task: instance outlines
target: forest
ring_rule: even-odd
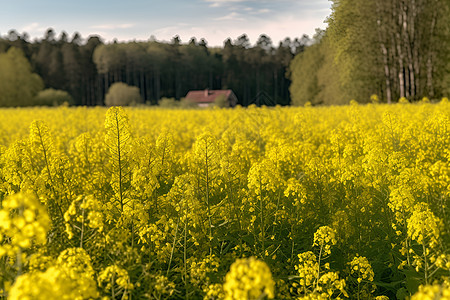
[[[108,88],[115,82],[123,82],[140,88],[142,103],[157,104],[160,98],[174,98],[179,99],[185,96],[189,90],[216,89],[232,89],[243,106],[259,101],[258,97],[264,97],[274,104],[287,105],[290,100],[288,88],[291,81],[284,75],[293,56],[302,51],[311,40],[305,35],[300,39],[291,40],[287,38],[275,47],[269,36],[261,35],[255,45],[251,45],[247,36],[243,34],[235,40],[227,39],[222,48],[208,46],[204,39],[198,41],[194,37],[186,44],[182,43],[177,35],[169,42],[159,42],[152,38],[145,42],[105,43],[100,36],[91,36],[86,40],[76,33],[70,38],[64,31],[58,36],[53,29],[48,29],[43,38],[30,42],[26,34],[20,34],[13,30],[0,40],[0,53],[8,51],[11,46],[21,49],[31,66],[31,70],[41,77],[45,87],[66,91],[72,96],[74,105],[102,105]]]
[[[229,38],[225,40],[222,47],[210,47],[205,39],[198,40],[194,37],[183,43],[177,35],[169,42],[158,41],[152,36],[146,41],[106,42],[99,36],[82,37],[77,32],[70,36],[64,31],[59,34],[50,28],[45,33],[43,37],[30,41],[28,34],[10,30],[7,35],[0,36],[0,106],[15,106],[48,105],[50,96],[68,99],[69,104],[91,106],[105,104],[105,96],[113,83],[122,82],[139,88],[140,103],[156,105],[163,98],[181,99],[191,90],[216,89],[231,89],[237,95],[239,105],[303,105],[308,102],[314,105],[328,105],[345,104],[352,100],[362,103],[375,99],[382,102],[391,103],[401,100],[414,102],[426,97],[432,100],[438,100],[450,94],[450,1],[420,0],[379,0],[373,1],[351,0],[333,0],[332,12],[325,22],[328,27],[324,30],[318,29],[313,37],[300,33],[301,38],[286,38],[277,44],[268,36],[262,33],[253,46],[245,33],[233,40]],[[44,89],[47,94],[37,94]]]

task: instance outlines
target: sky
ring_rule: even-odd
[[[169,41],[177,34],[183,43],[187,43],[191,37],[204,38],[209,46],[223,46],[223,42],[228,38],[235,39],[245,33],[253,45],[262,33],[270,37],[275,45],[287,37],[294,38],[306,34],[313,36],[316,28],[326,29],[324,21],[331,12],[331,1],[326,0],[180,0],[70,0],[0,0],[0,35],[5,36],[12,28],[20,33],[27,32],[31,39],[42,38],[47,28],[53,28],[58,35],[64,30],[69,36],[78,31],[84,39],[91,35],[100,35],[106,43],[115,40],[121,41],[146,41],[152,36],[159,41]]]

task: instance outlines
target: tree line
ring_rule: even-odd
[[[264,101],[276,104],[287,105],[290,101],[289,89],[290,81],[285,75],[290,62],[294,55],[304,50],[311,40],[305,35],[300,39],[284,39],[276,48],[269,36],[261,35],[255,45],[251,45],[248,38],[245,34],[234,40],[227,39],[222,47],[209,47],[204,39],[197,41],[194,37],[187,43],[182,43],[177,35],[169,42],[161,42],[152,38],[144,42],[120,42],[105,43],[100,36],[91,36],[85,40],[76,32],[71,38],[63,31],[58,37],[54,30],[48,29],[43,38],[30,42],[27,34],[20,34],[13,30],[0,39],[0,53],[6,53],[12,47],[20,49],[28,60],[32,72],[40,76],[45,87],[69,92],[75,105],[103,105],[106,93],[111,85],[116,82],[122,82],[139,88],[142,103],[157,104],[161,98],[171,98],[180,99],[186,95],[189,90],[208,89],[232,89],[243,106]]]
[[[402,98],[413,101],[427,97],[436,99],[450,95],[450,1],[426,0],[333,0],[331,16],[327,20],[328,26],[326,31],[321,31],[315,36],[313,44],[293,60],[290,67],[290,77],[293,83],[291,87],[292,100],[294,104],[303,104],[309,101],[313,104],[334,104],[347,103],[352,99],[362,102],[367,102],[372,94],[388,103],[395,102]]]
[[[20,103],[24,100],[12,101],[14,94],[18,99],[17,87],[31,87],[25,99],[43,87],[67,91],[74,105],[103,105],[108,91],[113,83],[122,82],[139,89],[141,103],[157,104],[162,99],[182,99],[189,90],[210,89],[233,89],[241,105],[260,104],[302,105],[308,102],[314,104],[344,104],[353,99],[359,102],[368,102],[370,98],[390,103],[400,99],[414,101],[427,97],[437,99],[450,95],[450,1],[426,0],[333,0],[332,13],[326,21],[328,25],[327,30],[318,30],[312,39],[305,35],[294,40],[287,38],[275,46],[270,38],[263,34],[253,46],[245,34],[234,40],[227,39],[222,47],[209,47],[204,39],[198,41],[194,38],[183,44],[177,35],[169,42],[161,42],[151,37],[148,41],[121,43],[117,42],[105,43],[99,36],[91,36],[85,40],[76,32],[71,38],[63,31],[58,37],[52,29],[47,30],[43,38],[30,42],[27,34],[19,34],[13,30],[0,39],[0,92],[0,104]],[[52,90],[42,97],[40,103],[50,103],[57,93]],[[28,70],[40,76],[41,82],[36,76],[19,74]],[[26,59],[21,59],[19,51],[8,51],[12,48],[20,48]],[[4,91],[6,85],[12,90]]]

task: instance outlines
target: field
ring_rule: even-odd
[[[128,108],[41,108],[0,110],[0,299],[361,299],[450,299],[450,103],[444,99],[438,104],[353,105],[337,107],[267,108],[192,110]]]

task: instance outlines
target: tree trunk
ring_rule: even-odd
[[[404,73],[403,54],[401,47],[400,43],[399,45],[400,36],[401,35],[397,34],[396,46],[397,50],[398,60],[398,66],[399,70],[398,71],[399,91],[400,97],[405,97],[405,90]]]
[[[161,86],[160,85],[161,82],[160,77],[160,72],[158,68],[155,72],[156,72],[154,80],[155,80],[155,90],[156,102],[158,102],[159,101],[161,96],[160,95]]]
[[[278,70],[276,69],[275,68],[273,72],[274,77],[273,81],[274,83],[273,89],[274,93],[273,96],[274,94],[274,99],[275,103],[278,103],[277,99],[278,97]]]
[[[408,8],[406,4],[402,1],[400,3],[401,31],[403,47],[402,52],[407,54],[403,54],[405,61],[404,73],[405,79],[405,97],[410,98],[411,92],[410,94],[411,86],[410,82],[411,78],[411,71],[410,64],[411,62],[409,54],[410,50],[408,32],[408,13],[407,15]]]
[[[145,89],[145,82],[144,73],[142,69],[141,68],[139,72],[140,76],[140,85],[139,83],[140,88],[140,92],[142,99],[142,100],[144,104],[146,100]]]
[[[392,101],[391,82],[390,81],[390,70],[388,60],[388,55],[386,47],[384,44],[385,43],[380,43],[381,50],[383,55],[383,60],[385,77],[386,93],[386,99],[388,104],[390,104]]]
[[[433,10],[433,14],[430,27],[430,31],[429,50],[427,58],[427,84],[428,96],[430,97],[434,97],[434,84],[433,80],[434,62],[434,41],[433,37],[436,24],[437,12]]]
[[[399,87],[399,91],[400,97],[405,97],[405,93],[404,64],[404,55],[402,47],[401,29],[399,28],[402,28],[402,7],[401,4],[398,8],[397,23],[398,29],[396,32],[395,37],[395,41],[397,53],[397,61],[399,69],[398,72]]]
[[[385,84],[386,94],[386,98],[388,105],[392,102],[391,79],[389,62],[388,55],[388,51],[384,42],[384,39],[382,33],[384,32],[384,28],[381,26],[387,26],[383,23],[382,25],[381,16],[382,16],[381,12],[381,9],[379,1],[376,2],[377,7],[378,21],[377,19],[378,38],[380,49],[381,49],[383,65],[384,69]]]

